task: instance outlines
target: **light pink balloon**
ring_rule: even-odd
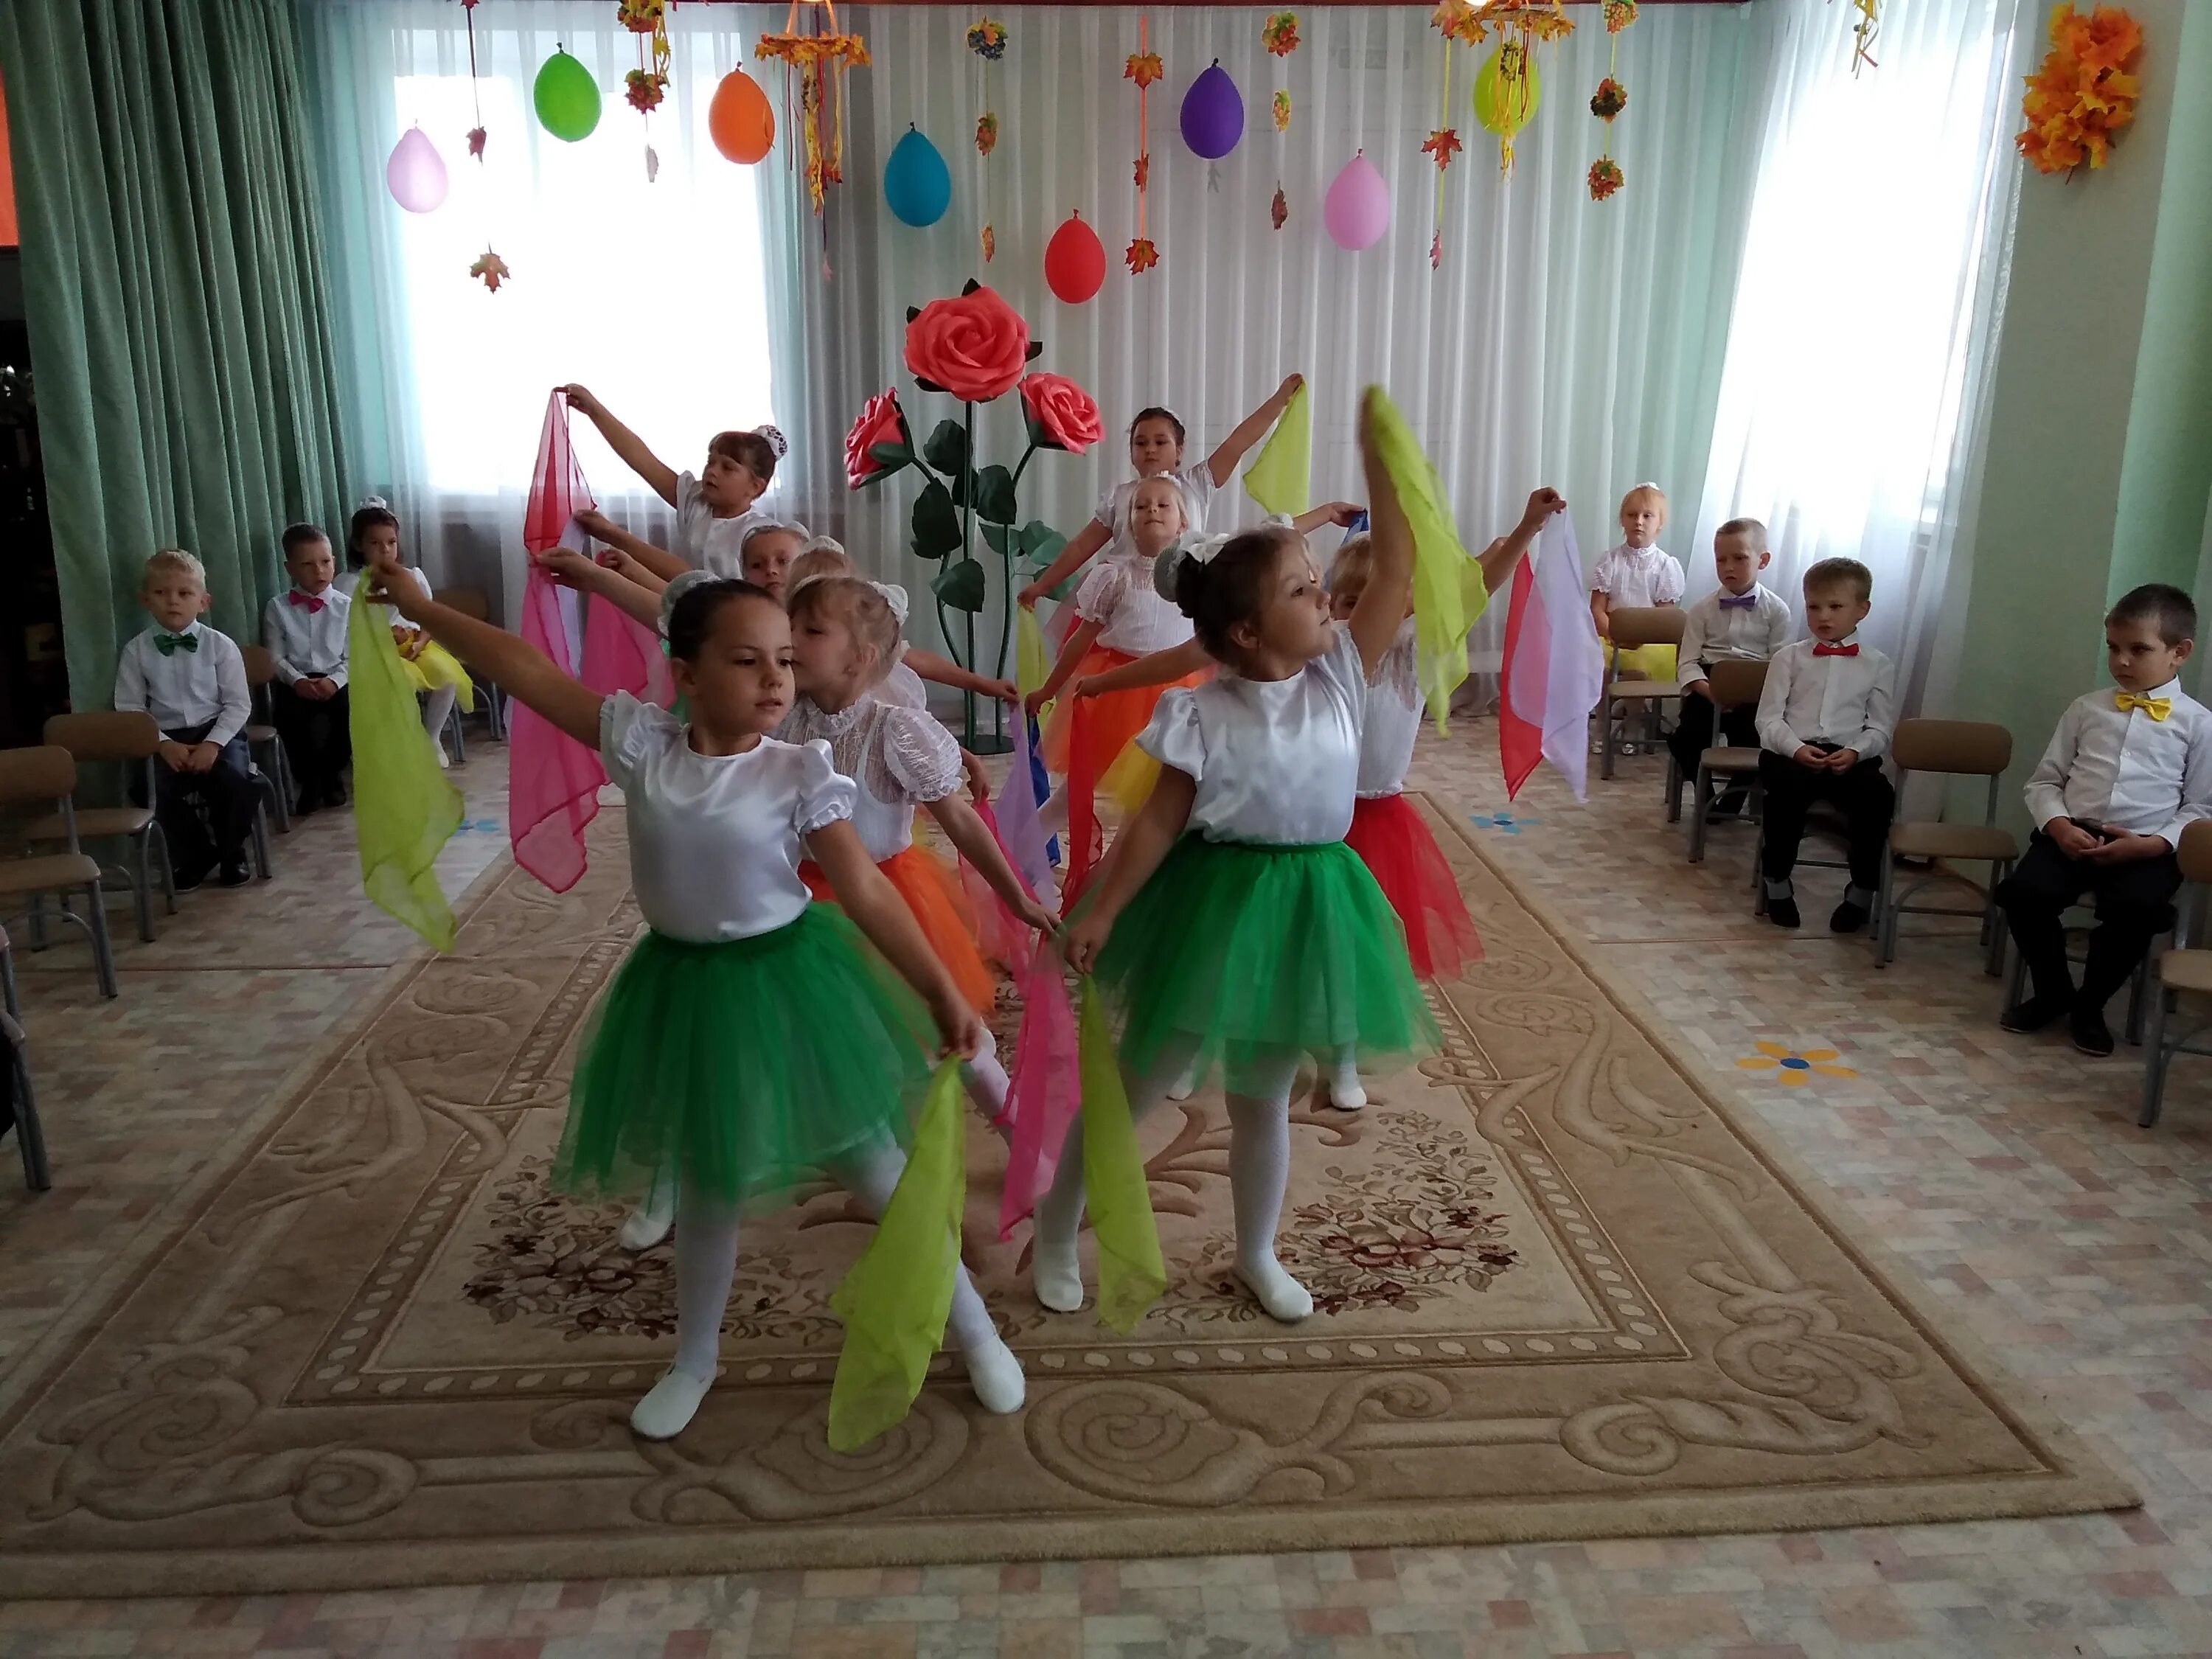
[[[1365,249],[1382,239],[1389,222],[1389,192],[1382,175],[1360,151],[1341,169],[1327,191],[1323,209],[1324,224],[1332,239],[1348,252]]]
[[[387,161],[386,185],[396,203],[410,212],[426,215],[441,206],[448,194],[448,177],[446,165],[428,137],[418,126],[412,126],[402,136]]]

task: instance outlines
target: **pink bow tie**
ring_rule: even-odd
[[[1855,657],[1859,654],[1860,647],[1856,643],[1847,645],[1832,645],[1825,643],[1815,643],[1813,654],[1818,657],[1837,656]]]
[[[326,602],[323,598],[309,595],[295,589],[288,591],[286,597],[289,603],[295,606],[306,609],[312,614],[319,612],[325,608]]]

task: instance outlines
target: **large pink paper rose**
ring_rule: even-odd
[[[960,296],[936,300],[922,308],[907,325],[904,361],[912,373],[965,402],[988,402],[1012,388],[1021,378],[1030,349],[1028,325],[994,289],[980,286]]]
[[[1079,454],[1103,438],[1103,429],[1098,408],[1091,396],[1066,378],[1047,373],[1035,373],[1019,383],[1034,440],[1042,446]]]
[[[874,476],[886,470],[872,452],[878,444],[910,445],[908,429],[895,390],[888,390],[870,398],[848,433],[844,446],[848,488],[857,489]]]

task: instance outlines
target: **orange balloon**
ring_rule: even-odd
[[[710,136],[717,149],[727,159],[739,164],[754,164],[764,158],[773,144],[775,124],[773,108],[760,86],[738,68],[721,79],[711,101],[708,118]]]

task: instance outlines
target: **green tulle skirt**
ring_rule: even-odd
[[[556,1185],[588,1198],[627,1200],[680,1184],[726,1204],[765,1208],[845,1155],[876,1142],[909,1143],[911,1115],[927,1086],[936,1034],[926,1009],[837,910],[813,903],[793,923],[769,933],[719,945],[685,943],[649,931],[623,964],[584,1031],[555,1174]]]
[[[1200,1080],[1219,1079],[1231,1092],[1250,1092],[1286,1051],[1329,1055],[1349,1050],[1377,1063],[1413,1058],[1439,1048],[1442,1037],[1412,969],[1400,921],[1363,861],[1341,843],[1278,848],[1217,841],[1187,834],[1117,919],[1096,970],[1122,1012],[1121,1060],[1128,1075],[1145,1076],[1170,1048],[1198,1042],[1194,1066]]]

